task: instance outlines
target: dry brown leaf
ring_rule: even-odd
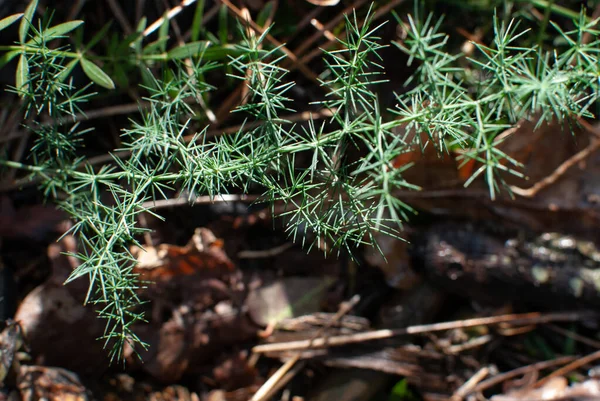
[[[135,272],[140,274],[143,280],[158,281],[164,281],[176,276],[186,276],[202,272],[224,273],[233,271],[234,265],[223,250],[223,242],[217,238],[208,228],[197,228],[194,234],[186,246],[179,246],[167,244],[162,244],[157,247],[147,247],[143,249],[136,247],[132,247],[131,251],[138,261]]]
[[[17,383],[23,401],[40,401],[44,400],[53,401],[88,401],[90,398],[86,389],[81,383],[78,376],[74,373],[64,369],[52,367],[36,366],[22,366],[18,376]]]
[[[332,283],[332,278],[310,277],[288,277],[266,285],[251,291],[247,299],[247,303],[251,317],[258,324],[265,326],[281,320],[285,318],[295,317],[313,313],[319,311],[321,302],[327,289]]]

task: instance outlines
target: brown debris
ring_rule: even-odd
[[[144,249],[134,247],[131,252],[139,260],[135,272],[140,274],[142,280],[154,281],[156,280],[167,281],[175,276],[190,275],[200,272],[212,272],[217,275],[234,270],[234,266],[223,250],[223,241],[216,238],[212,232],[205,228],[197,228],[194,234],[186,246],[182,247],[168,244],[162,244],[157,247],[148,247]]]
[[[54,207],[39,205],[24,206],[17,209],[13,204],[12,200],[5,194],[0,197],[0,238],[18,238],[34,240],[41,240],[51,234],[58,234],[66,231],[66,225],[67,215]]]
[[[37,366],[21,366],[18,379],[18,385],[23,401],[87,401],[91,399],[86,389],[81,383],[77,375],[67,370],[60,368]]]
[[[140,364],[131,349],[126,348],[126,356],[133,369],[141,369],[162,382],[175,382],[187,374],[201,373],[207,361],[216,356],[226,347],[235,345],[255,337],[258,329],[240,309],[240,302],[244,289],[239,272],[223,250],[223,242],[217,239],[211,231],[205,228],[198,228],[185,247],[163,244],[155,248],[149,246],[146,252],[137,249],[132,252],[140,261],[136,269],[144,280],[154,281],[148,287],[140,291],[142,298],[151,301],[147,324],[137,324],[134,329],[141,339],[150,345],[149,349],[140,353],[144,363]]]
[[[77,260],[63,253],[68,252],[77,252],[75,240],[72,236],[64,236],[60,242],[49,246],[48,255],[52,264],[52,274],[50,278],[27,295],[20,305],[14,319],[21,324],[26,341],[30,346],[32,355],[37,364],[63,367],[79,373],[100,374],[109,368],[109,360],[107,354],[98,338],[102,336],[104,329],[104,322],[97,317],[93,308],[83,305],[88,286],[86,280],[80,279],[69,285],[62,285],[70,273],[77,265]]]

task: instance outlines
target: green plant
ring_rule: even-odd
[[[379,63],[380,38],[376,37],[371,8],[361,22],[355,13],[346,18],[346,38],[339,41],[340,50],[324,51],[327,70],[321,83],[328,95],[315,105],[328,109],[333,117],[320,125],[311,119],[306,129],[298,129],[282,116],[294,107],[288,95],[293,86],[281,64],[284,58],[281,47],[270,47],[265,40],[269,29],[257,36],[240,28],[241,43],[224,44],[226,33],[200,42],[202,11],[199,4],[194,19],[191,42],[167,50],[168,21],[161,24],[158,40],[143,47],[145,21],[140,21],[135,33],[120,41],[110,41],[111,55],[103,57],[87,55],[104,31],[76,51],[48,48],[48,43],[73,31],[82,23],[75,21],[55,26],[40,24],[34,30],[33,15],[37,3],[33,1],[23,16],[15,15],[0,21],[0,30],[22,18],[18,45],[0,47],[6,51],[3,61],[19,56],[15,92],[19,93],[31,122],[28,128],[38,136],[32,150],[32,165],[2,159],[2,165],[28,171],[76,222],[72,230],[81,240],[80,266],[67,281],[88,277],[90,285],[86,300],[99,307],[99,316],[108,320],[104,340],[113,345],[112,358],[118,358],[125,343],[145,346],[130,328],[145,317],[139,312],[138,282],[132,271],[135,261],[129,250],[144,231],[136,221],[141,213],[154,213],[146,202],[168,197],[175,189],[188,194],[192,201],[199,193],[217,197],[228,192],[262,192],[261,201],[284,206],[283,216],[290,237],[310,247],[322,241],[329,244],[325,251],[344,249],[351,253],[360,244],[375,245],[374,232],[396,235],[398,226],[407,219],[412,209],[394,194],[398,188],[417,189],[402,177],[408,165],[398,168],[394,163],[398,156],[426,143],[420,141],[422,133],[441,152],[460,146],[463,160],[475,160],[481,165],[467,184],[484,174],[492,197],[504,186],[503,173],[519,174],[519,164],[497,148],[502,131],[540,111],[542,119],[567,119],[584,115],[596,99],[598,39],[593,26],[582,13],[575,30],[566,32],[554,25],[569,44],[563,52],[543,50],[540,46],[521,47],[516,44],[523,34],[517,31],[517,24],[494,21],[495,43],[488,48],[477,44],[480,54],[470,60],[472,75],[455,66],[461,55],[450,55],[443,49],[448,37],[440,33],[441,23],[409,17],[407,41],[395,44],[421,64],[409,82],[414,89],[398,97],[398,108],[381,112],[375,88],[384,81]],[[77,140],[83,133],[66,123],[78,120],[79,106],[95,95],[86,89],[76,89],[70,76],[78,63],[91,81],[106,89],[129,84],[128,72],[138,70],[148,106],[122,135],[122,146],[108,165],[97,167],[78,154]],[[237,110],[253,128],[243,128],[231,135],[208,137],[207,127],[187,137],[213,87],[205,81],[208,74],[225,69],[217,61],[229,56],[233,79],[245,81],[249,93]],[[594,41],[584,43],[583,34],[592,33]],[[49,117],[50,124],[41,124],[41,117]],[[395,132],[398,127],[406,129],[402,135]]]
[[[479,53],[468,61],[473,65],[473,76],[469,76],[455,66],[461,56],[448,54],[444,49],[448,37],[439,32],[441,20],[434,24],[431,14],[424,22],[409,17],[408,37],[404,44],[394,43],[410,56],[410,61],[418,59],[421,63],[412,79],[416,85],[407,95],[399,99],[398,115],[410,130],[414,130],[418,140],[423,133],[440,152],[453,147],[459,147],[466,150],[460,156],[464,163],[474,159],[480,166],[465,184],[467,186],[480,175],[484,175],[492,198],[502,187],[510,191],[503,179],[503,173],[520,175],[520,164],[498,148],[503,139],[500,134],[515,125],[519,120],[534,118],[539,112],[538,123],[555,119],[562,121],[592,116],[588,109],[597,99],[597,86],[599,74],[598,55],[599,49],[598,32],[593,28],[598,21],[588,21],[583,9],[578,20],[574,20],[575,29],[565,32],[556,24],[552,24],[569,45],[562,52],[557,49],[545,50],[538,43],[520,47],[518,42],[529,30],[519,31],[517,22],[504,23],[494,17],[494,41],[490,47],[475,43]],[[593,36],[590,42],[583,41],[586,33]]]

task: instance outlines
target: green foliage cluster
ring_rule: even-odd
[[[456,65],[461,55],[451,55],[443,49],[449,37],[439,31],[441,20],[434,23],[431,14],[424,22],[409,16],[408,37],[404,44],[394,43],[410,56],[410,62],[418,59],[421,63],[411,80],[415,82],[415,88],[399,101],[398,114],[409,130],[415,130],[418,141],[423,133],[440,151],[456,148],[464,149],[460,157],[464,163],[474,159],[480,166],[465,184],[468,185],[480,175],[484,175],[492,198],[503,187],[508,190],[501,174],[508,173],[521,176],[519,163],[498,148],[504,137],[499,135],[523,119],[537,118],[538,124],[555,119],[559,121],[574,120],[579,117],[592,117],[589,109],[597,100],[600,69],[598,54],[600,50],[596,21],[588,21],[583,10],[577,19],[572,21],[574,29],[565,32],[556,23],[551,24],[567,43],[562,52],[557,49],[546,50],[538,44],[519,46],[519,42],[530,30],[519,31],[517,22],[511,21],[506,23],[494,18],[494,41],[490,47],[474,42],[478,52],[476,56],[467,60],[475,67],[470,75]],[[587,33],[593,39],[588,42],[584,40]]]
[[[503,173],[519,174],[518,163],[497,148],[502,132],[522,119],[541,113],[541,120],[568,119],[590,115],[588,109],[597,99],[599,35],[583,12],[570,32],[554,26],[567,43],[563,51],[547,51],[538,46],[519,47],[518,23],[494,21],[494,43],[488,47],[477,44],[479,54],[468,61],[473,68],[457,68],[461,55],[450,55],[444,48],[448,39],[433,18],[410,17],[404,27],[408,38],[397,46],[420,64],[408,83],[413,89],[397,98],[398,106],[381,112],[376,92],[377,85],[385,82],[379,52],[382,48],[371,8],[361,22],[355,12],[346,18],[346,34],[337,50],[323,52],[328,72],[322,84],[329,94],[316,105],[331,111],[331,120],[319,124],[311,119],[306,128],[299,129],[282,117],[294,107],[288,95],[294,84],[281,66],[285,53],[264,41],[269,30],[258,36],[241,31],[245,40],[236,44],[223,43],[228,35],[213,37],[201,29],[203,2],[199,2],[192,28],[192,41],[168,50],[168,18],[159,28],[159,40],[143,46],[146,21],[139,22],[136,32],[121,40],[110,40],[110,56],[96,56],[89,52],[108,31],[106,26],[83,47],[80,34],[74,33],[76,52],[67,47],[49,48],[50,41],[63,39],[81,25],[81,20],[51,26],[46,22],[35,25],[33,17],[37,2],[33,1],[23,15],[13,15],[0,21],[0,31],[21,19],[18,44],[0,47],[5,52],[1,63],[19,57],[14,91],[22,97],[32,132],[37,135],[30,165],[1,159],[3,165],[28,171],[76,222],[72,230],[81,240],[80,264],[68,281],[87,277],[90,283],[86,301],[95,304],[107,324],[104,340],[112,346],[112,358],[118,358],[125,343],[144,346],[131,327],[145,318],[139,311],[138,282],[132,271],[135,261],[129,250],[144,231],[137,222],[140,213],[154,213],[146,202],[166,198],[175,189],[190,195],[190,200],[201,194],[217,197],[226,193],[262,191],[262,201],[285,206],[283,215],[289,235],[309,247],[324,240],[331,248],[352,251],[360,244],[376,245],[373,235],[378,232],[396,235],[398,226],[407,220],[410,207],[395,195],[397,188],[417,189],[402,177],[407,166],[395,167],[396,157],[431,142],[441,153],[459,147],[465,160],[475,159],[480,166],[470,181],[484,174],[492,197],[503,187]],[[88,87],[74,88],[72,73],[78,63],[91,82],[107,90],[129,84],[129,72],[139,70],[148,105],[122,134],[123,144],[110,163],[98,168],[79,155],[77,121],[80,105],[96,95]],[[249,124],[234,134],[209,137],[205,128],[186,140],[192,121],[198,118],[196,104],[202,105],[212,87],[205,79],[208,73],[231,71],[230,78],[246,82],[248,95],[234,113],[241,113]],[[592,35],[591,42],[582,40],[586,33]],[[197,41],[204,34],[209,40]],[[218,62],[227,59],[226,67]]]

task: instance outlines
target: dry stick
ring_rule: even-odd
[[[507,380],[533,371],[537,371],[564,364],[572,361],[576,358],[572,356],[565,356],[553,360],[538,362],[537,363],[521,367],[492,377],[480,383],[472,389],[470,393],[465,395],[481,392]]]
[[[260,85],[264,87],[264,75],[262,72],[262,67],[257,67],[258,71],[254,71],[250,68],[245,69],[245,79],[241,82],[245,85],[241,85],[240,101],[237,107],[246,105],[249,99],[250,88],[249,85],[245,84],[247,82],[251,82],[255,72]],[[255,43],[256,37],[256,33],[250,26],[251,16],[249,11],[247,7],[241,9],[243,19],[246,23],[245,22],[245,27],[246,37],[249,38],[251,43]],[[257,50],[262,50],[262,43],[257,43]]]
[[[509,322],[515,325],[520,325],[546,323],[556,321],[578,321],[585,317],[596,317],[594,312],[571,312],[542,314],[538,312],[520,314],[511,314],[480,318],[476,318],[432,324],[411,326],[400,329],[387,329],[355,334],[334,336],[327,338],[319,338],[312,340],[303,340],[269,344],[255,346],[252,351],[256,353],[276,352],[338,346],[374,340],[384,339],[411,334],[420,334],[438,331],[442,331],[459,328],[464,328]]]
[[[600,139],[600,129],[597,127],[592,125],[584,119],[580,117],[577,122],[584,127],[585,130],[589,133],[593,134],[596,138]]]
[[[169,24],[171,28],[172,28],[177,40],[178,45],[180,46],[184,44],[185,44],[182,38],[181,30],[179,26],[179,25],[174,18],[169,18]],[[168,0],[162,0],[164,8],[168,8],[170,6]]]
[[[449,400],[454,401],[460,401],[464,399],[468,394],[472,392],[473,388],[485,378],[489,373],[490,369],[487,367],[483,367],[477,372],[468,380],[456,390]]]
[[[527,326],[513,327],[501,327],[503,326],[498,327],[497,332],[501,335],[505,337],[515,336],[524,334],[532,331],[535,329],[535,325],[525,325]]]
[[[300,63],[298,57],[284,45],[268,33],[265,38],[282,50],[295,65],[306,77],[319,84],[320,84],[317,76],[304,64]],[[265,29],[257,25],[254,21],[245,19],[241,10],[234,5],[228,0],[219,0],[226,5],[231,12],[241,20],[249,24],[251,28],[260,34],[264,34]]]
[[[533,197],[541,190],[553,184],[568,171],[571,167],[587,158],[600,147],[600,140],[594,138],[588,146],[568,159],[560,165],[548,176],[539,181],[531,187],[526,189],[514,186],[509,187],[512,192],[523,197]]]
[[[180,13],[184,8],[196,2],[196,0],[182,0],[180,4],[174,7],[167,12],[166,15],[159,18],[147,28],[144,31],[142,36],[147,37],[161,26],[166,18],[166,19],[170,20]]]
[[[228,116],[232,106],[239,97],[245,85],[243,82],[227,97],[217,112],[217,116],[220,121],[223,121]],[[350,11],[354,8],[358,8],[367,1],[365,0],[360,0],[345,9],[328,23],[323,27],[328,30],[332,28],[342,20],[344,14]],[[300,55],[322,36],[321,32],[317,32],[297,48],[291,53]],[[282,68],[289,68],[291,71],[296,69],[297,63],[290,68],[290,64],[293,62],[291,57],[283,61]],[[320,54],[319,50],[316,54]],[[304,59],[300,62],[302,63]]]
[[[75,123],[81,121],[87,121],[100,118],[133,113],[146,109],[150,104],[150,102],[144,101],[139,102],[107,107],[85,111],[76,114],[70,118],[65,118],[65,122],[71,122]],[[49,118],[45,118],[42,122],[42,127],[52,126],[56,122]],[[2,142],[1,138],[0,142]]]
[[[213,197],[209,196],[200,196],[192,200],[184,197],[170,199],[147,201],[142,203],[143,208],[155,210],[163,208],[186,205],[203,204],[210,204],[218,202],[253,202],[259,199],[260,197],[256,195],[231,195],[226,194]]]
[[[270,258],[278,255],[284,252],[295,244],[291,242],[287,242],[283,244],[266,250],[246,250],[238,252],[237,257],[240,259],[259,259]]]
[[[288,365],[292,366],[289,370],[280,375],[279,378],[269,390],[265,392],[264,396],[262,396],[262,399],[265,400],[271,399],[274,395],[290,382],[306,365],[308,363],[305,361],[299,361],[293,365],[293,360],[288,360],[284,365]],[[275,374],[275,376],[279,374],[279,369]]]
[[[554,183],[567,172],[569,168],[588,157],[596,150],[600,147],[600,130],[590,124],[582,118],[578,118],[579,124],[583,126],[587,132],[599,139],[592,140],[588,146],[565,161],[551,174],[527,189],[523,189],[515,186],[510,187],[513,192],[524,197],[533,197],[542,189]]]
[[[351,5],[347,7],[323,27],[327,30],[330,30],[338,24],[344,18],[344,14],[348,13],[354,9],[360,8],[367,0],[358,0]],[[321,32],[317,31],[310,37],[294,50],[294,53],[301,55],[308,49],[322,36]],[[290,63],[286,61],[282,65],[285,69]]]
[[[444,351],[451,355],[456,355],[461,353],[467,350],[480,347],[492,341],[494,336],[488,334],[472,339],[461,344],[451,346],[447,347]]]
[[[551,330],[552,330],[566,337],[582,343],[589,346],[600,349],[600,342],[587,337],[581,335],[569,330],[564,329],[558,326],[550,324],[546,326]]]
[[[404,2],[406,0],[394,0],[389,3],[377,9],[374,15],[374,20],[378,19],[382,16],[388,14],[391,9],[394,8]]]
[[[273,393],[274,388],[281,379],[300,359],[301,353],[297,352],[293,357],[282,365],[274,375],[269,378],[253,396],[249,401],[262,401],[266,399],[268,395]],[[327,324],[317,331],[313,337],[309,341],[313,341],[323,334],[329,327],[341,319],[345,315],[352,310],[353,307],[359,302],[360,298],[357,294],[347,302],[341,304],[338,311]]]
[[[336,109],[329,110],[325,109],[320,111],[314,112],[307,111],[293,114],[288,116],[282,116],[280,120],[283,123],[287,122],[291,123],[309,121],[312,117],[312,120],[318,120],[330,117],[332,116]],[[207,131],[207,137],[226,135],[235,133],[241,130],[241,129],[248,130],[259,127],[265,123],[262,121],[256,121],[233,126],[222,129],[212,129]],[[189,142],[195,135],[184,136],[184,141]]]
[[[324,25],[315,18],[311,19],[311,24],[320,32],[321,32],[326,39],[332,42],[336,40],[335,36],[330,30],[326,29]]]
[[[300,62],[305,64],[309,62],[317,56],[322,53],[323,49],[326,49],[339,42],[336,39],[332,41],[330,40],[324,44],[301,58]],[[377,10],[374,15],[373,20],[376,20],[387,13],[392,8],[405,1],[403,0],[395,0],[383,7]],[[345,32],[339,36],[340,40],[345,38]],[[324,28],[328,29],[328,25],[325,25]],[[291,72],[294,68],[293,67],[289,69]]]
[[[539,380],[534,384],[534,388],[538,388],[542,386],[548,382],[552,378],[559,376],[563,376],[570,372],[596,360],[600,359],[600,350],[587,355],[572,362],[554,371],[547,376]]]
[[[241,83],[236,88],[225,100],[217,111],[216,116],[219,121],[224,121],[230,113],[229,113],[238,98],[243,97],[241,94],[247,86],[247,83]],[[305,64],[299,64],[297,56],[281,43],[275,39],[272,35],[268,34],[265,36],[270,42],[281,48],[281,49],[294,63],[294,67],[298,67],[305,76],[319,84],[318,78],[311,70],[307,68]],[[232,4],[229,0],[221,0],[235,16],[255,31],[263,34],[265,30],[259,26],[253,21],[245,16],[243,12]]]

